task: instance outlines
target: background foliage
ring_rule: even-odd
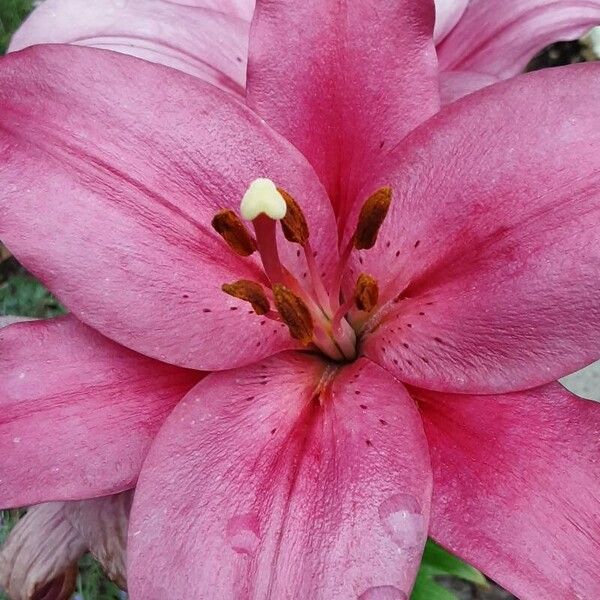
[[[0,53],[4,53],[7,47],[12,34],[31,11],[33,4],[33,0],[0,0]]]

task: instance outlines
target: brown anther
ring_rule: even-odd
[[[261,285],[250,280],[246,280],[242,279],[233,283],[222,285],[222,291],[233,297],[249,302],[257,315],[264,315],[269,311],[270,307],[269,301],[265,294]]]
[[[302,210],[292,196],[287,192],[280,188],[276,188],[284,200],[287,206],[287,211],[285,217],[280,221],[284,235],[288,241],[302,245],[306,244],[309,238],[309,228]]]
[[[235,212],[229,209],[225,209],[218,212],[212,219],[212,226],[226,242],[232,250],[241,256],[249,256],[257,249],[255,240],[246,228],[241,219],[237,216]]]
[[[314,329],[313,321],[309,310],[304,302],[299,297],[286,287],[280,284],[276,284],[272,287],[276,307],[284,323],[288,326],[291,337],[300,341],[302,344],[307,345],[312,341]]]
[[[362,273],[357,280],[354,293],[355,303],[357,308],[362,311],[370,312],[377,304],[379,297],[379,289],[378,284],[375,278],[368,274]]]
[[[371,249],[375,244],[381,226],[387,215],[392,197],[392,189],[389,187],[383,187],[376,191],[367,199],[362,208],[359,216],[354,241],[355,248],[360,250],[365,249]]]

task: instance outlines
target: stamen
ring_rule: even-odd
[[[308,268],[310,273],[312,286],[317,299],[322,308],[329,313],[332,311],[330,299],[318,269],[309,239],[309,228],[306,219],[302,210],[293,197],[287,192],[281,188],[277,188],[287,205],[287,211],[285,216],[281,221],[282,230],[286,239],[291,242],[299,244],[303,248]]]
[[[379,288],[376,280],[370,274],[362,273],[359,277],[356,284],[354,294],[354,298],[356,306],[359,310],[369,312],[376,306],[379,298]]]
[[[375,245],[380,228],[387,215],[392,198],[392,188],[384,187],[373,193],[365,202],[360,212],[356,229],[354,235],[349,239],[340,256],[334,279],[334,286],[330,296],[335,303],[339,297],[342,280],[350,255],[354,249],[362,250],[371,248]]]
[[[283,198],[287,207],[287,211],[281,222],[281,224],[284,235],[288,241],[304,246],[307,242],[309,238],[309,229],[304,215],[300,207],[291,195],[281,188],[276,188]]]
[[[307,345],[311,343],[313,338],[314,328],[313,322],[310,311],[304,302],[290,290],[283,285],[279,284],[274,284],[273,289],[276,307],[284,323],[288,326],[291,336],[295,339],[299,340],[302,344]]]
[[[241,256],[250,256],[257,248],[256,243],[254,239],[238,216],[231,209],[226,209],[218,212],[212,219],[212,226],[216,231],[226,242],[232,250]]]
[[[270,303],[261,285],[250,280],[246,280],[242,279],[230,284],[222,284],[222,291],[233,297],[249,302],[257,315],[266,315],[270,309]]]
[[[366,201],[361,210],[354,238],[354,247],[359,250],[370,249],[375,245],[380,228],[387,215],[392,197],[392,191],[390,187],[384,187],[373,193]]]
[[[343,331],[343,327],[349,325],[343,318],[350,313],[355,307],[362,311],[370,312],[374,309],[378,302],[379,296],[379,288],[376,280],[368,274],[362,272],[357,281],[355,287],[354,294],[345,300],[336,312],[332,321],[333,331],[336,339],[342,339]]]
[[[287,210],[287,206],[282,196],[275,185],[270,179],[264,178],[258,178],[251,183],[244,195],[241,202],[240,210],[242,217],[246,220],[253,220],[263,213],[273,220],[280,220],[284,218]]]
[[[332,322],[332,328],[333,332],[336,337],[341,335],[343,331],[343,319],[355,305],[355,301],[354,296],[351,296],[341,304],[335,313]]]

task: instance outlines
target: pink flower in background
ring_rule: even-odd
[[[113,581],[125,586],[125,543],[132,492],[126,492],[109,497],[75,502],[52,502],[32,507],[13,529],[0,552],[0,584],[13,600],[70,600],[76,589],[78,559],[87,552],[94,554]]]
[[[436,0],[438,15],[435,39],[441,74],[442,96],[444,103],[452,101],[487,85],[516,75],[522,72],[532,58],[546,46],[556,41],[576,39],[600,23],[600,1],[596,0]]]
[[[119,51],[177,68],[238,94],[244,94],[249,30],[255,4],[254,0],[51,0],[46,0],[14,36],[10,50],[18,50],[39,43],[72,43]],[[441,73],[442,101],[447,103],[490,84],[519,74],[536,54],[549,44],[561,40],[576,39],[600,22],[600,0],[436,0],[437,11],[434,35]]]
[[[208,598],[407,599],[428,534],[525,600],[598,597],[600,405],[570,395],[554,380],[598,359],[600,242],[600,108],[589,101],[600,84],[597,64],[534,73],[492,86],[439,111],[437,61],[432,40],[434,5],[420,1],[331,3],[259,1],[248,50],[247,104],[196,77],[119,54],[69,46],[42,46],[0,60],[0,239],[73,313],[54,321],[13,324],[0,332],[0,506],[90,499],[136,488],[129,530],[128,581],[132,600]]]

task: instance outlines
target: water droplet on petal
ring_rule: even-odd
[[[420,503],[414,496],[407,494],[395,494],[384,501],[379,508],[379,515],[385,529],[395,543],[402,549],[409,551],[420,551],[425,539],[427,524]]]
[[[393,586],[378,586],[376,587],[371,587],[359,596],[358,600],[408,600],[406,594]]]
[[[232,517],[228,522],[226,528],[226,533],[228,541],[234,551],[241,554],[251,555],[257,550],[259,543],[259,522],[257,514],[243,514]]]

